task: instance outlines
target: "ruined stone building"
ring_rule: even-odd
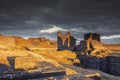
[[[90,35],[92,40],[96,40],[100,42],[100,34],[94,33],[86,33],[84,36],[84,40],[88,40],[90,37]]]
[[[96,56],[97,54],[99,55],[99,54],[104,54],[102,56],[106,55],[110,53],[110,51],[108,51],[104,46],[102,42],[100,42],[100,35],[95,33],[88,33],[84,35],[84,40],[83,41],[80,41],[80,44],[76,46],[76,51],[78,51],[78,52],[84,52],[84,54],[90,54],[90,55],[93,55]],[[100,55],[101,56],[101,55]]]
[[[71,36],[70,32],[68,32],[64,35],[60,32],[57,33],[58,41],[58,50],[69,50],[74,51],[76,44],[76,39],[72,36]]]
[[[96,43],[100,43],[100,35],[95,33],[86,33],[84,36],[84,40],[80,41],[80,44],[76,46],[76,50],[80,52],[82,52],[86,50],[90,50],[94,48],[93,47],[95,46],[95,43],[98,47],[99,44]],[[93,44],[94,44],[94,45],[93,46]]]

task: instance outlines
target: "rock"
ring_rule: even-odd
[[[41,42],[49,41],[49,40],[43,37],[41,38],[40,39]]]
[[[6,36],[0,35],[0,48],[7,48],[15,46],[15,39],[9,36]]]
[[[47,80],[57,80],[53,77],[48,77],[50,78],[44,79]]]
[[[28,47],[24,46],[20,48],[22,49],[20,50],[24,50],[31,51]]]
[[[66,77],[66,76],[61,79],[63,80],[69,80],[69,77]]]
[[[16,56],[15,61],[14,69],[27,70],[36,68],[37,66],[34,58],[30,57],[17,57]]]
[[[9,62],[6,56],[2,55],[4,56],[0,56],[0,64],[4,64],[5,65],[10,66]]]
[[[0,72],[3,72],[9,69],[10,67],[9,61],[8,61],[6,56],[0,56]]]

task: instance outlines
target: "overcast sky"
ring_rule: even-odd
[[[101,34],[102,41],[106,43],[120,43],[120,0],[0,0],[0,33],[6,35],[13,35],[22,36],[26,38],[31,37],[46,37],[50,39],[57,39],[56,36],[57,31],[61,31],[64,33],[68,31],[70,31],[73,36],[78,40],[82,40],[85,33],[91,32],[95,32]]]

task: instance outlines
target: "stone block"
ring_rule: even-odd
[[[36,68],[37,66],[34,58],[30,57],[17,57],[16,56],[15,61],[14,69],[17,69],[20,70],[18,69],[23,70],[27,70]]]
[[[85,64],[86,68],[95,69],[100,69],[100,59],[95,57],[89,57],[85,62]]]

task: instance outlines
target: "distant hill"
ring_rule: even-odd
[[[25,39],[21,37],[17,36],[5,36],[0,34],[0,49],[7,49],[12,47],[13,48],[17,48],[15,47],[20,48],[21,48],[25,47],[30,49],[33,48],[57,48],[57,40],[51,40],[44,38],[46,37],[36,38],[31,38]],[[120,44],[104,44],[105,47],[110,50],[120,50]]]
[[[120,50],[120,44],[104,44],[104,45],[107,49],[114,50]]]
[[[31,38],[25,39],[21,37],[17,36],[8,36],[0,35],[0,49],[3,48],[3,49],[13,47],[19,47],[19,48],[24,46],[30,48],[56,48],[57,46],[56,41],[47,39],[43,37],[39,38]]]

